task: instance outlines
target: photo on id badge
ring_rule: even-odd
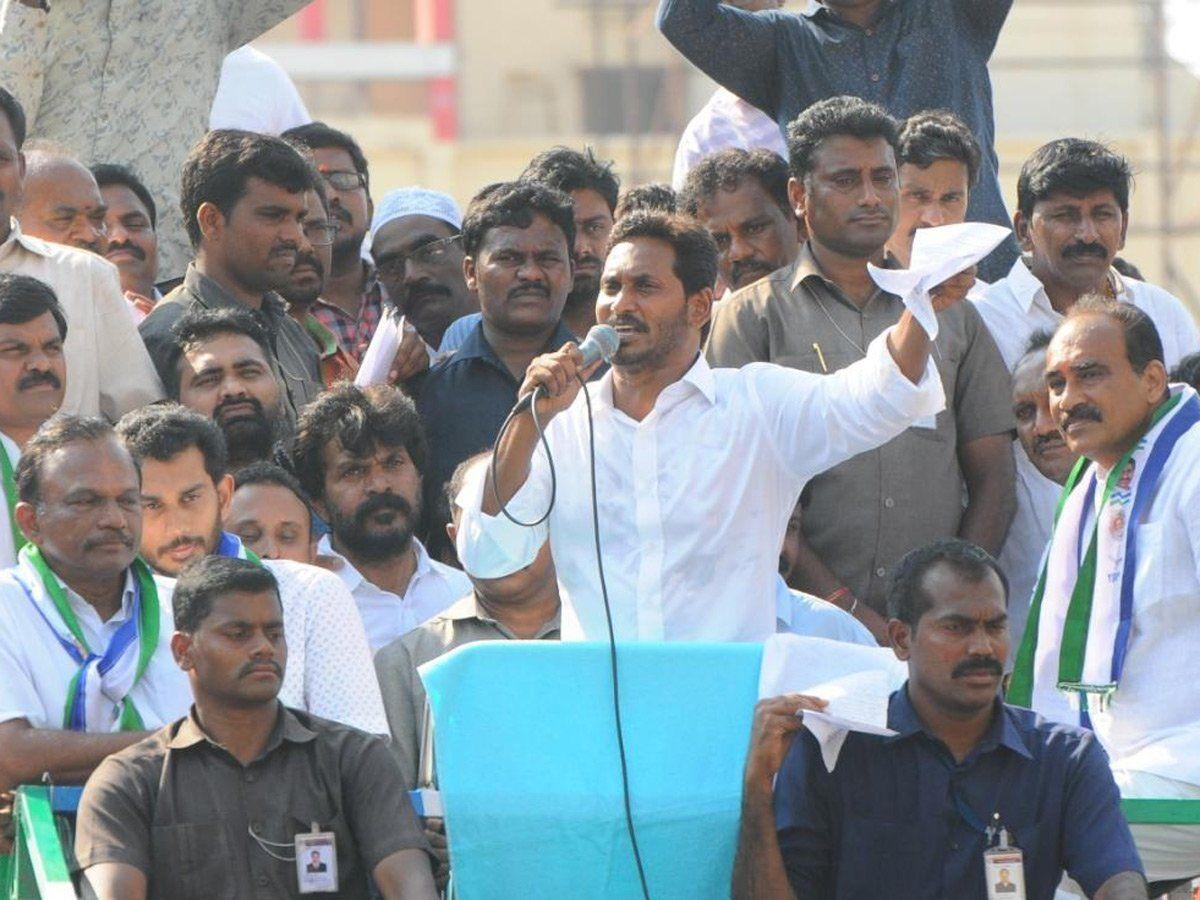
[[[297,874],[300,893],[321,893],[336,892],[338,888],[337,863],[336,847],[333,834],[328,833],[297,834],[295,841]]]
[[[985,853],[985,876],[987,883],[989,900],[1022,900],[1026,897],[1023,873],[1023,855],[1019,849],[994,849]]]

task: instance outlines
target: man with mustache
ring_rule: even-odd
[[[539,354],[559,349],[574,337],[563,315],[572,284],[571,248],[581,246],[575,239],[575,219],[579,210],[564,193],[534,182],[515,182],[491,189],[491,193],[473,200],[467,211],[462,234],[466,283],[478,295],[483,317],[452,357],[434,366],[415,386],[416,401],[429,443],[429,462],[426,483],[426,509],[433,509],[438,493],[460,463],[493,444],[502,423],[517,400],[518,387],[531,361]],[[430,526],[434,535],[445,522]]]
[[[1047,348],[1044,373],[1050,411],[1070,451],[1083,457],[1067,479],[1009,686],[1009,699],[1052,720],[1091,727],[1108,753],[1122,797],[1200,800],[1200,758],[1193,752],[1200,738],[1200,684],[1188,664],[1200,633],[1200,397],[1191,386],[1168,383],[1163,343],[1150,317],[1136,306],[1092,294],[1074,303]],[[1149,880],[1189,879],[1200,874],[1200,827],[1138,825],[1132,830]]]
[[[1007,582],[996,561],[980,548],[953,538],[912,551],[898,564],[888,597],[890,642],[896,656],[907,663],[908,679],[888,700],[887,723],[891,737],[848,732],[830,770],[803,714],[826,707],[821,697],[791,694],[758,702],[744,774],[741,826],[733,878],[733,895],[741,900],[773,900],[784,897],[943,897],[958,900],[987,900],[990,885],[983,876],[982,856],[997,836],[989,827],[1004,828],[1006,841],[1023,852],[1023,879],[1029,898],[1053,897],[1065,870],[1098,900],[1146,900],[1147,888],[1105,753],[1091,731],[1045,721],[1027,710],[1004,704],[997,695],[1007,651]]]
[[[149,191],[133,171],[122,165],[105,163],[91,168],[106,207],[106,224],[108,235],[107,259],[117,266],[125,296],[135,313],[135,320],[140,322],[162,297],[156,286],[157,270],[157,207]]]
[[[191,151],[183,171],[182,192],[185,221],[197,258],[189,265],[182,284],[161,301],[138,328],[163,381],[173,378],[174,348],[173,326],[188,312],[195,309],[243,308],[249,310],[269,337],[268,361],[279,388],[288,422],[294,423],[297,411],[322,390],[319,358],[313,342],[300,324],[286,314],[286,305],[277,292],[287,287],[298,255],[312,251],[303,227],[307,215],[306,192],[313,190],[318,174],[294,146],[279,138],[228,129],[209,132]]]
[[[101,900],[233,898],[256,894],[281,898],[304,897],[303,878],[297,886],[297,864],[313,866],[303,837],[317,830],[324,838],[322,858],[337,862],[334,889],[340,898],[373,897],[372,883],[384,900],[435,900],[428,849],[384,740],[288,706],[284,688],[296,651],[287,634],[288,605],[272,572],[244,559],[206,558],[180,577],[174,597],[175,631],[170,640],[176,664],[187,676],[195,702],[190,712],[133,748],[108,760],[87,782],[76,823],[75,854],[92,895]]]
[[[215,421],[225,437],[230,467],[235,470],[270,457],[275,444],[292,433],[282,406],[282,394],[271,372],[269,340],[258,321],[248,310],[233,307],[209,310],[199,309],[187,313],[174,325],[169,368],[168,395],[185,406]]]
[[[337,578],[320,568],[284,560],[261,560],[247,551],[236,536],[222,530],[222,520],[229,510],[234,478],[227,472],[223,437],[210,421],[176,404],[163,404],[126,414],[116,428],[126,448],[141,467],[142,557],[163,578],[175,578],[196,561],[214,555],[254,559],[270,570],[277,581],[284,611],[285,631],[291,651],[291,664],[280,688],[280,697],[287,705],[376,734],[387,734],[383,707],[363,629],[351,597]]]
[[[471,585],[463,573],[432,559],[414,532],[422,517],[422,479],[427,473],[427,450],[419,416],[411,401],[395,388],[379,385],[363,389],[347,382],[331,387],[302,413],[293,453],[293,466],[316,511],[329,525],[332,532],[321,539],[318,550],[354,596],[373,652],[398,638],[468,593]]]
[[[106,256],[108,241],[106,219],[106,207],[95,178],[87,168],[72,157],[50,147],[38,147],[27,150],[23,200],[17,214],[23,233],[49,241],[79,248],[99,256]]]
[[[801,229],[787,196],[788,171],[786,162],[770,150],[727,149],[705,157],[689,172],[678,202],[683,211],[700,221],[712,235],[718,246],[720,276],[729,292],[737,291],[793,262],[799,252]]]
[[[1008,373],[980,316],[971,305],[959,303],[975,281],[970,269],[934,289],[939,328],[933,357],[948,403],[944,412],[918,421],[893,440],[818,474],[802,495],[802,550],[795,573],[797,586],[855,613],[882,643],[886,636],[886,588],[890,568],[909,551],[937,539],[958,535],[996,554],[1002,546],[1014,508]],[[732,296],[716,310],[707,349],[709,363],[732,368],[766,360],[819,375],[831,374],[863,358],[870,341],[901,318],[905,308],[899,297],[880,290],[870,276],[867,265],[897,266],[885,250],[897,224],[902,186],[898,178],[899,126],[880,106],[844,96],[820,102],[803,113],[790,127],[790,204],[801,216],[809,237],[794,262]]]
[[[50,286],[28,276],[0,274],[0,455],[0,474],[5,500],[0,516],[0,569],[14,565],[25,538],[16,521],[15,510],[18,500],[15,473],[23,448],[45,421],[57,412],[62,403],[66,375],[63,348],[67,328],[64,314]]]
[[[563,322],[572,334],[582,339],[595,322],[595,309],[608,241],[614,222],[614,212],[619,198],[620,180],[614,172],[612,161],[599,161],[590,145],[582,152],[560,146],[546,151],[535,157],[520,176],[520,180],[540,184],[567,194],[571,198],[574,226],[574,237],[571,254],[573,283],[562,312]]]
[[[59,414],[45,422],[25,447],[15,475],[19,497],[15,517],[29,544],[20,552],[18,564],[0,575],[0,793],[50,775],[57,784],[82,783],[103,758],[144,738],[147,732],[184,715],[191,700],[186,679],[171,660],[169,642],[173,630],[170,583],[157,580],[137,556],[141,524],[139,468],[104,420]]]

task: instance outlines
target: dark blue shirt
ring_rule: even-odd
[[[826,770],[815,738],[801,729],[780,772],[775,789],[776,826],[783,858],[793,889],[800,898],[904,898],[908,900],[986,900],[983,861],[985,837],[981,830],[997,811],[1011,841],[1023,851],[1027,897],[1033,900],[1051,899],[1065,869],[1091,896],[1108,878],[1125,871],[1142,871],[1106,756],[1092,732],[1046,721],[1031,711],[996,702],[996,714],[989,732],[961,764],[925,729],[907,697],[907,685],[889,698],[888,726],[899,734],[889,738],[850,732],[832,774]]]
[[[416,387],[416,404],[422,419],[429,445],[429,460],[424,475],[427,498],[436,497],[459,464],[493,445],[502,424],[516,402],[520,381],[513,376],[485,338],[482,321],[473,329],[453,356],[430,369]],[[560,322],[541,352],[553,352],[576,337]]]
[[[983,158],[979,180],[970,197],[969,219],[1011,225],[1002,197],[996,153],[992,88],[987,65],[1014,0],[885,0],[871,26],[865,29],[845,21],[825,6],[812,5],[801,15],[777,10],[752,14],[715,0],[659,0],[658,25],[665,37],[690,61],[723,86],[773,117],[786,132],[786,126],[814,102],[846,94],[878,103],[900,118],[929,109],[949,109],[966,123],[981,145]],[[989,282],[1005,275],[1019,254],[1014,239],[986,259],[979,276]]]

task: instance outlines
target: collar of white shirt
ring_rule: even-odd
[[[81,627],[97,634],[102,634],[127,620],[132,615],[135,580],[131,569],[126,569],[121,608],[116,614],[107,620],[102,620],[92,605],[55,575],[56,580],[64,589],[68,602],[79,620]],[[39,573],[27,559],[19,557],[18,566],[24,576],[24,582],[33,589],[33,599],[56,630],[69,638],[69,632],[47,591]],[[92,652],[102,654],[106,648],[91,646]]]
[[[664,388],[655,403],[655,410],[659,409],[660,403],[677,399],[694,389],[713,406],[717,401],[717,381],[703,354],[698,354],[694,363],[678,381]],[[593,403],[600,408],[615,410],[612,384],[613,372],[611,368],[601,379],[592,393]]]
[[[330,535],[326,533],[321,539],[318,545],[318,554],[329,558],[332,562],[331,570],[339,577],[352,594],[365,582],[377,591],[384,591],[367,581],[364,577],[350,561],[332,547]],[[424,577],[434,572],[430,557],[423,545],[417,538],[412,537],[412,545],[416,554],[416,566],[407,588],[406,595]]]
[[[30,252],[47,258],[52,255],[50,247],[43,240],[24,235],[16,218],[12,217],[10,221],[10,233],[8,237],[0,246],[0,257],[4,256],[11,252],[13,247],[18,246]]]
[[[1015,262],[1006,279],[1010,291],[1019,304],[1022,311],[1028,313],[1036,301],[1047,310],[1054,312],[1042,283],[1032,272],[1022,256]],[[1129,290],[1122,276],[1114,269],[1110,269],[1108,275],[1110,286],[1118,300],[1130,302]]]

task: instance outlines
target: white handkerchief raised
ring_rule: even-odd
[[[868,272],[881,289],[899,296],[904,304],[926,331],[932,341],[937,338],[938,322],[930,297],[930,291],[951,277],[980,262],[1012,233],[1009,228],[988,223],[969,222],[958,224],[918,229],[915,234],[909,269],[884,269],[868,263]]]
[[[405,317],[394,315],[386,308],[371,339],[354,380],[355,384],[360,387],[386,383],[392,366],[403,337]]]
[[[886,726],[889,695],[901,686],[907,678],[907,666],[896,658],[890,649],[869,647],[812,637],[778,634],[765,641],[760,674],[759,699],[791,693],[809,694],[829,701],[829,705],[821,712],[804,711],[805,725],[817,740],[827,769],[832,771],[849,730],[878,735],[895,734]]]

